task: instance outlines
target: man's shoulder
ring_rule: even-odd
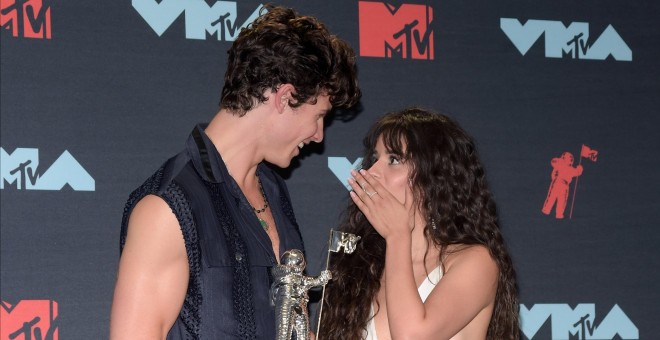
[[[125,209],[129,211],[143,198],[148,195],[154,195],[163,198],[169,194],[167,193],[175,189],[180,189],[181,175],[189,165],[189,160],[186,156],[184,151],[165,161],[161,166],[150,175],[147,179],[131,192],[127,200]]]
[[[128,225],[129,218],[140,204],[145,209],[151,211],[163,211],[167,213],[174,212],[178,217],[190,207],[186,186],[189,186],[186,181],[181,178],[194,177],[194,174],[182,175],[186,172],[192,171],[189,159],[185,152],[181,152],[166,161],[129,195],[125,205],[122,223],[122,246]]]
[[[181,152],[167,160],[142,183],[135,191],[139,191],[142,188],[149,188],[154,193],[164,190],[173,182],[177,182],[186,168],[192,166],[189,158],[186,152]]]

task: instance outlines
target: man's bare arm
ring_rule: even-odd
[[[164,339],[178,316],[184,300],[188,283],[189,269],[184,240],[178,221],[168,205],[160,197],[149,195],[136,204],[130,216],[126,241],[120,261],[112,306],[110,328],[110,339]]]

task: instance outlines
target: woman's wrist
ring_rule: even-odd
[[[412,238],[410,232],[401,231],[399,232],[392,232],[388,235],[385,238],[387,246],[388,245],[395,245],[399,244],[404,245],[409,245],[411,244],[411,240]]]

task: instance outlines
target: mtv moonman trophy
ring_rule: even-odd
[[[270,290],[271,298],[271,305],[276,307],[276,314],[277,340],[290,340],[294,330],[295,330],[297,340],[309,340],[309,321],[307,309],[308,297],[307,291],[313,287],[325,285],[331,277],[330,271],[324,270],[317,278],[305,276],[303,273],[306,263],[302,252],[297,249],[287,250],[283,255],[279,264],[271,269],[274,280]]]
[[[317,277],[309,277],[302,274],[306,265],[303,253],[296,249],[289,250],[284,253],[279,264],[271,269],[274,280],[270,291],[271,303],[276,309],[276,321],[277,333],[276,340],[290,340],[295,330],[297,340],[309,340],[309,318],[307,310],[307,305],[309,300],[307,292],[311,287],[324,286],[323,295],[325,290],[325,285],[331,278],[331,273],[327,270],[330,251],[337,252],[343,247],[345,253],[353,253],[360,237],[347,233],[331,231],[326,269]],[[323,302],[322,297],[321,306]]]

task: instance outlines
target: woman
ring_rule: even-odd
[[[366,151],[362,170],[351,173],[351,201],[342,230],[362,237],[354,254],[334,254],[330,267],[334,277],[327,287],[319,339],[515,339],[519,338],[517,293],[514,270],[498,225],[494,202],[472,140],[458,125],[447,117],[416,108],[412,108],[386,115],[373,126],[364,141]]]

